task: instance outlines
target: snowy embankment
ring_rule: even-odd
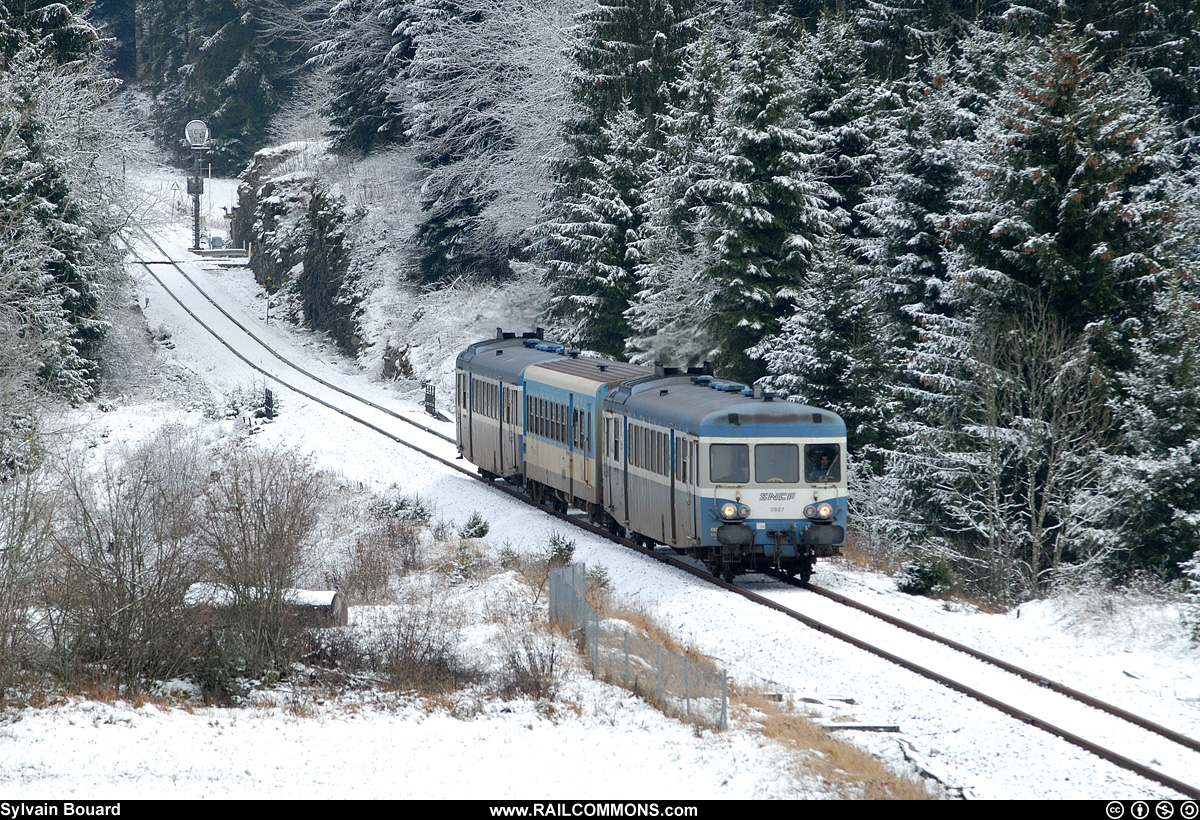
[[[571,663],[554,709],[523,700],[429,704],[386,695],[351,695],[323,700],[286,689],[259,693],[256,705],[234,709],[132,706],[75,699],[9,715],[0,728],[0,779],[9,797],[210,797],[652,798],[673,799],[855,796],[853,789],[822,784],[798,755],[742,726],[717,735],[669,720],[622,690],[592,682]],[[737,686],[812,700],[808,708],[818,719],[897,724],[900,733],[848,736],[899,770],[929,772],[951,793],[980,798],[1097,798],[1174,796],[1164,790],[1058,740],[784,618],[587,535],[573,534],[577,559],[606,566],[615,598],[668,626],[677,638],[726,664]],[[1200,652],[1185,641],[1172,605],[1148,597],[1055,599],[997,615],[897,594],[888,578],[835,563],[819,565],[816,581],[1102,697],[1111,696],[1191,735],[1200,734]],[[281,389],[281,417],[255,435],[261,443],[299,447],[348,483],[376,492],[394,484],[428,502],[441,520],[460,525],[476,510],[490,523],[488,545],[537,552],[561,525]],[[260,388],[264,380],[199,328],[147,275],[136,269],[138,303],[150,328],[173,344],[125,369],[126,396],[111,398],[85,429],[100,450],[168,421],[211,425],[200,410],[225,392]],[[417,391],[382,383],[368,354],[361,370],[306,333],[265,318],[263,298],[247,271],[190,261],[188,272],[270,344],[324,378],[391,406],[416,406]],[[505,315],[527,314],[526,289],[446,296],[421,306],[420,324],[443,329],[412,349],[411,359],[448,390],[454,353],[463,343],[492,334],[496,325],[524,329]],[[395,335],[418,306],[400,294],[381,293],[371,321]],[[187,258],[187,224],[182,215],[169,231],[174,259]],[[213,181],[210,207],[219,210],[232,186]],[[466,591],[478,601],[495,589],[483,583]]]

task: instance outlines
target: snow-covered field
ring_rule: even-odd
[[[8,798],[329,797],[706,799],[858,796],[811,775],[803,758],[736,722],[729,732],[711,733],[667,719],[632,696],[572,670],[564,680],[558,708],[550,710],[525,700],[435,706],[385,694],[322,699],[288,690],[260,693],[254,705],[233,709],[140,706],[71,699],[6,714],[0,720],[0,789]],[[990,709],[791,621],[588,535],[574,533],[577,559],[606,566],[615,598],[668,626],[680,642],[694,646],[728,667],[735,685],[814,701],[805,706],[817,719],[896,724],[900,733],[840,733],[904,773],[923,771],[935,778],[934,794],[978,798],[1147,798],[1177,795]],[[1076,595],[1031,603],[1002,615],[897,594],[890,578],[835,562],[819,565],[815,581],[1098,696],[1112,699],[1194,737],[1200,734],[1200,649],[1185,640],[1176,607],[1152,595]],[[225,391],[262,386],[263,380],[202,330],[138,267],[137,293],[112,343],[130,356],[114,373],[115,392],[81,429],[99,453],[118,440],[140,437],[161,423],[210,424],[201,409]],[[283,389],[280,418],[256,434],[261,443],[300,447],[325,468],[371,491],[394,485],[429,502],[442,520],[461,524],[476,510],[491,524],[487,544],[537,551],[561,525]],[[454,356],[461,344],[528,323],[534,289],[527,283],[505,290],[440,297],[415,316],[408,296],[384,293],[372,308],[373,331],[401,342],[424,339],[411,358],[448,396]],[[185,267],[206,290],[254,325],[256,334],[328,380],[395,407],[417,407],[414,386],[383,383],[371,352],[358,364],[339,357],[322,340],[273,320],[265,326],[262,295],[247,271],[195,260]],[[189,223],[181,212],[162,229],[175,259],[188,259]],[[207,205],[213,212],[232,202],[232,184],[214,179]],[[172,342],[147,352],[139,310],[149,328]],[[473,594],[489,596],[494,588],[482,584]]]

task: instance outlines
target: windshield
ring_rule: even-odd
[[[755,482],[760,483],[799,483],[799,447],[795,444],[757,444],[754,451],[754,464]]]
[[[745,444],[712,444],[709,451],[710,469],[710,480],[714,483],[736,483],[743,484],[749,482],[749,446]]]
[[[807,483],[834,483],[840,481],[841,471],[840,446],[836,444],[811,444],[805,446],[805,475]]]

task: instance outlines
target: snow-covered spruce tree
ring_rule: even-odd
[[[525,244],[529,227],[537,221],[550,183],[547,156],[561,155],[559,132],[546,124],[560,121],[565,117],[566,89],[563,81],[570,64],[563,23],[580,4],[575,0],[550,5],[523,0],[421,0],[412,6],[414,51],[406,93],[414,102],[409,134],[426,174],[421,193],[424,220],[417,230],[420,275],[425,282],[448,282],[460,277],[502,277],[508,273],[508,260]]]
[[[1174,166],[1171,131],[1160,116],[1146,81],[1130,70],[1099,71],[1087,44],[1061,25],[1049,39],[1026,42],[1013,56],[1008,75],[982,120],[950,221],[951,240],[962,249],[954,275],[976,283],[973,299],[986,299],[985,313],[996,317],[1012,311],[1010,298],[1024,299],[1019,285],[1039,293],[1073,333],[1088,332],[1089,344],[1106,370],[1124,369],[1131,364],[1126,320],[1146,315],[1163,267],[1171,213],[1167,182]]]
[[[1095,378],[1095,364],[1084,340],[1050,310],[1049,303],[1030,290],[1024,308],[998,320],[960,311],[956,317],[937,317],[925,328],[914,366],[928,367],[922,385],[942,402],[929,401],[898,446],[903,456],[893,462],[891,476],[906,492],[898,493],[913,521],[924,521],[914,542],[921,549],[930,544],[941,560],[949,558],[967,589],[1003,606],[1040,593],[1065,564],[1104,559],[1090,535],[1103,513],[1092,501],[1100,479],[1102,456],[1110,425],[1104,382]]]
[[[948,279],[943,249],[942,224],[951,207],[951,196],[960,184],[959,154],[953,146],[972,137],[977,118],[962,98],[970,92],[954,75],[955,59],[945,50],[897,84],[898,107],[882,115],[878,145],[880,173],[877,180],[864,192],[864,202],[857,208],[866,234],[854,242],[856,252],[870,267],[877,294],[908,347],[915,341],[920,315],[942,311],[941,294]]]
[[[791,21],[776,17],[761,23],[742,45],[730,82],[730,96],[723,106],[717,131],[715,176],[696,185],[706,203],[702,208],[704,236],[716,252],[714,262],[701,274],[710,299],[708,330],[719,346],[718,367],[728,376],[753,382],[767,371],[746,352],[766,338],[777,333],[813,264],[820,239],[835,228],[830,206],[837,194],[818,177],[819,149],[811,125],[798,115],[800,89],[789,64],[787,44],[777,33]]]
[[[634,271],[638,258],[635,241],[644,216],[644,192],[649,186],[653,158],[642,118],[630,108],[619,109],[602,131],[604,152],[590,161],[591,172],[580,181],[581,190],[573,201],[561,203],[555,210],[561,220],[544,226],[550,233],[554,251],[548,257],[546,279],[552,293],[548,312],[558,329],[559,336],[571,343],[612,356],[622,357],[630,331],[626,314],[637,287]]]
[[[282,0],[216,0],[200,4],[174,0],[145,0],[138,4],[139,74],[154,99],[154,115],[159,143],[174,150],[178,159],[189,158],[190,152],[183,137],[184,124],[195,117],[206,122],[212,135],[209,158],[230,173],[236,172],[264,142],[271,119],[292,87],[295,71],[309,56],[297,47],[293,34],[276,25]]]
[[[637,291],[626,314],[633,334],[625,346],[631,361],[697,364],[712,357],[713,342],[705,332],[708,302],[700,273],[712,263],[712,250],[704,240],[699,215],[706,201],[700,190],[716,173],[716,125],[720,105],[725,96],[730,49],[708,29],[687,50],[681,74],[671,91],[666,113],[659,117],[659,130],[664,142],[656,171],[649,184],[644,220],[635,243]]]
[[[859,208],[879,172],[879,157],[875,145],[881,134],[875,123],[876,112],[886,96],[882,88],[867,78],[862,44],[849,20],[825,14],[820,20],[815,33],[804,36],[794,51],[793,66],[799,85],[799,107],[816,133],[816,148],[822,155],[821,174],[837,195],[833,210],[836,229],[841,235],[854,239],[862,238],[865,232]]]
[[[664,112],[669,101],[667,94],[678,77],[688,46],[698,37],[700,22],[696,14],[697,0],[598,0],[594,6],[578,15],[581,26],[573,55],[576,67],[571,76],[571,96],[576,108],[568,127],[568,139],[577,149],[579,158],[590,156],[589,145],[600,136],[600,131],[612,113],[627,106],[641,117],[650,135],[650,145],[657,149],[661,145],[657,117]]]
[[[891,427],[898,405],[891,392],[892,360],[886,320],[861,268],[844,248],[844,239],[835,236],[824,241],[817,261],[794,299],[795,312],[783,321],[779,332],[752,349],[751,354],[765,363],[769,372],[765,383],[789,394],[792,399],[834,410],[846,421],[850,452],[879,460],[882,448],[891,447]]]
[[[977,30],[960,45],[961,56],[942,50],[895,85],[895,108],[881,115],[877,180],[865,191],[857,210],[863,235],[850,240],[868,281],[861,286],[877,300],[886,320],[884,334],[889,341],[890,373],[885,374],[889,392],[901,402],[890,433],[909,423],[941,425],[935,406],[944,401],[929,373],[952,373],[959,359],[930,363],[930,350],[918,344],[927,327],[956,310],[947,296],[949,276],[943,237],[954,195],[961,184],[962,158],[968,155],[980,114],[1003,75],[1003,64],[1014,40]]]
[[[597,231],[589,223],[597,197],[624,184],[621,180],[608,180],[595,176],[610,164],[600,159],[612,151],[609,142],[617,116],[627,120],[618,128],[632,136],[634,124],[645,136],[641,150],[660,151],[663,139],[659,131],[659,116],[663,114],[689,44],[696,38],[699,29],[694,0],[603,0],[579,15],[568,85],[569,105],[563,131],[565,149],[553,169],[557,179],[534,246],[538,260],[546,269],[545,282],[551,293],[551,319],[574,326],[577,311],[596,304],[621,313],[597,318],[606,329],[601,352],[623,358],[630,329],[623,314],[637,289],[632,277],[613,294],[585,288],[603,288],[611,276],[577,275],[598,261],[587,254],[598,245],[585,238]],[[637,260],[628,256],[619,262],[630,275]],[[581,344],[594,344],[586,334],[573,334]],[[622,245],[637,241],[635,233],[621,239]],[[635,220],[639,224],[645,215],[639,211]],[[650,195],[639,190],[639,200]]]
[[[1097,501],[1110,510],[1104,525],[1093,536],[1113,550],[1109,568],[1120,578],[1135,570],[1149,570],[1163,577],[1177,577],[1182,563],[1200,550],[1200,303],[1194,290],[1195,274],[1175,279],[1156,294],[1154,309],[1140,324],[1133,340],[1134,366],[1119,375],[1120,395],[1114,402],[1114,411],[1121,423],[1121,439],[1113,457],[1106,463],[1105,486]]]
[[[1100,2],[1079,4],[1073,11],[1079,28],[1093,32],[1096,46],[1107,67],[1129,62],[1144,72],[1155,94],[1172,121],[1179,125],[1180,137],[1200,138],[1200,123],[1195,115],[1200,101],[1200,78],[1194,68],[1200,64],[1200,39],[1198,35],[1196,7],[1190,0],[1158,0],[1151,4],[1128,0],[1100,0]]]
[[[110,152],[102,140],[119,141],[120,133],[102,135],[93,126],[94,112],[112,93],[81,32],[87,25],[65,11],[66,6],[55,6],[41,14],[16,15],[6,19],[0,63],[0,229],[6,244],[4,265],[11,275],[6,300],[36,350],[31,350],[41,386],[74,403],[91,396],[97,377],[96,351],[107,326],[100,318],[101,279],[111,259],[112,200],[120,191],[106,186],[106,164]],[[78,41],[83,51],[68,50],[66,44]],[[30,24],[27,31],[12,27],[22,22]]]
[[[329,133],[334,149],[341,152],[365,154],[376,148],[405,141],[407,125],[403,78],[413,52],[409,28],[412,3],[402,0],[348,0],[334,5],[321,29],[323,36],[311,49],[310,63],[327,69],[331,79],[331,95],[325,107],[331,125]]]
[[[1111,382],[1096,376],[1127,370],[1133,357],[1128,339],[1146,312],[1154,283],[1161,280],[1169,231],[1165,176],[1171,167],[1168,138],[1143,81],[1128,72],[1100,73],[1078,41],[1062,28],[1046,43],[1024,41],[964,156],[965,170],[950,223],[946,311],[926,314],[908,368],[913,377],[916,412],[893,471],[913,520],[931,522],[925,533],[943,538],[984,593],[1003,600],[1036,593],[1063,564],[1103,558],[1106,547],[1094,537],[1105,510],[1095,503],[1102,457],[1115,438],[1105,418]],[[1058,341],[1050,349],[1024,351],[1016,344],[1019,335]],[[1057,365],[1039,374],[1048,386],[1039,388],[1027,376],[1052,361]]]

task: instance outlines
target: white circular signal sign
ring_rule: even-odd
[[[207,126],[204,122],[197,120],[192,120],[185,125],[185,136],[190,145],[194,148],[202,147],[208,144],[209,140],[209,130]]]

